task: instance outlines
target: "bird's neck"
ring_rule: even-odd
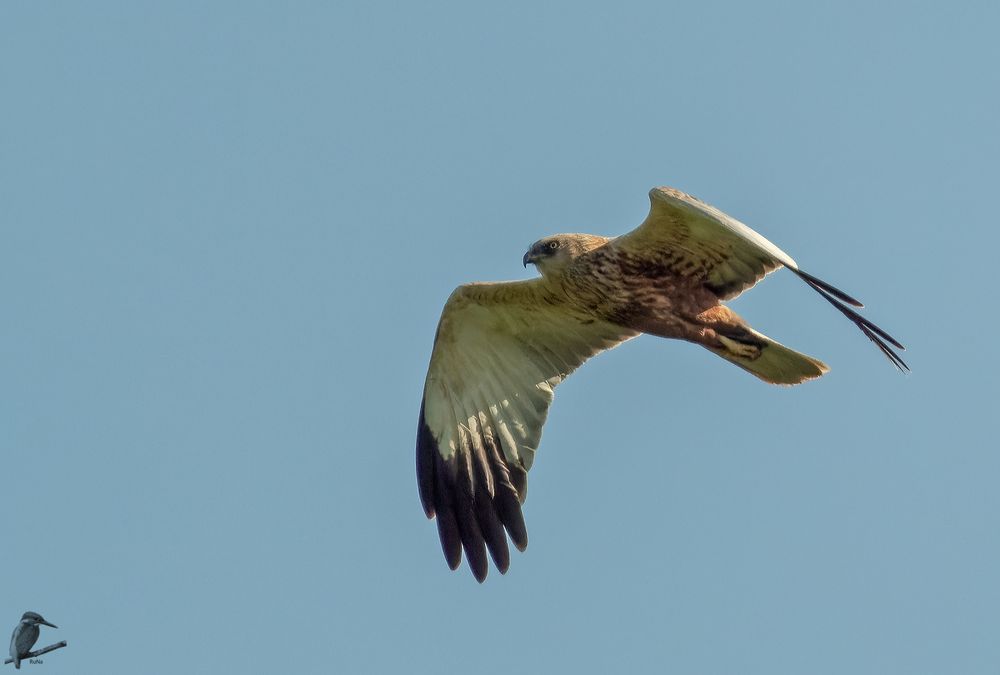
[[[566,259],[550,259],[548,260],[541,260],[536,263],[536,267],[543,278],[548,281],[555,281],[562,277],[565,269],[572,260]]]

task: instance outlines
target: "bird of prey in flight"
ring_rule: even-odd
[[[523,552],[528,542],[521,507],[526,495],[526,484],[555,387],[590,357],[643,333],[697,343],[769,384],[792,385],[822,376],[829,368],[821,361],[795,351],[758,332],[721,302],[736,297],[782,265],[795,273],[856,325],[900,371],[909,369],[896,351],[905,349],[897,340],[851,308],[863,305],[839,289],[803,271],[791,257],[755,231],[704,202],[673,188],[659,187],[650,191],[651,209],[645,221],[630,233],[614,238],[583,234],[557,234],[535,242],[523,257],[524,265],[535,264],[542,277],[519,281],[460,285],[450,296],[440,318],[423,393],[416,445],[416,463],[420,501],[428,518],[435,518],[445,558],[453,570],[460,566],[463,548],[475,578],[482,583],[488,572],[487,549],[500,573],[507,572],[510,560],[507,537]]]

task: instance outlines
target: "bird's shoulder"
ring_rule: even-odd
[[[520,333],[529,328],[533,321],[550,320],[568,311],[565,294],[561,287],[542,278],[526,280],[499,282],[473,282],[460,285],[450,295],[443,308],[435,339],[436,346],[456,341],[461,334],[488,334],[499,335]]]

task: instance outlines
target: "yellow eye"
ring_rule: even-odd
[[[557,241],[556,241],[549,242],[548,247],[551,250],[555,250],[559,247],[559,243]]]

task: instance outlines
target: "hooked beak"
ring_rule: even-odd
[[[59,627],[43,619],[38,622],[39,623],[53,628],[57,628]]]
[[[535,258],[530,250],[524,254],[522,262],[524,267],[526,268],[528,263],[535,263]]]

